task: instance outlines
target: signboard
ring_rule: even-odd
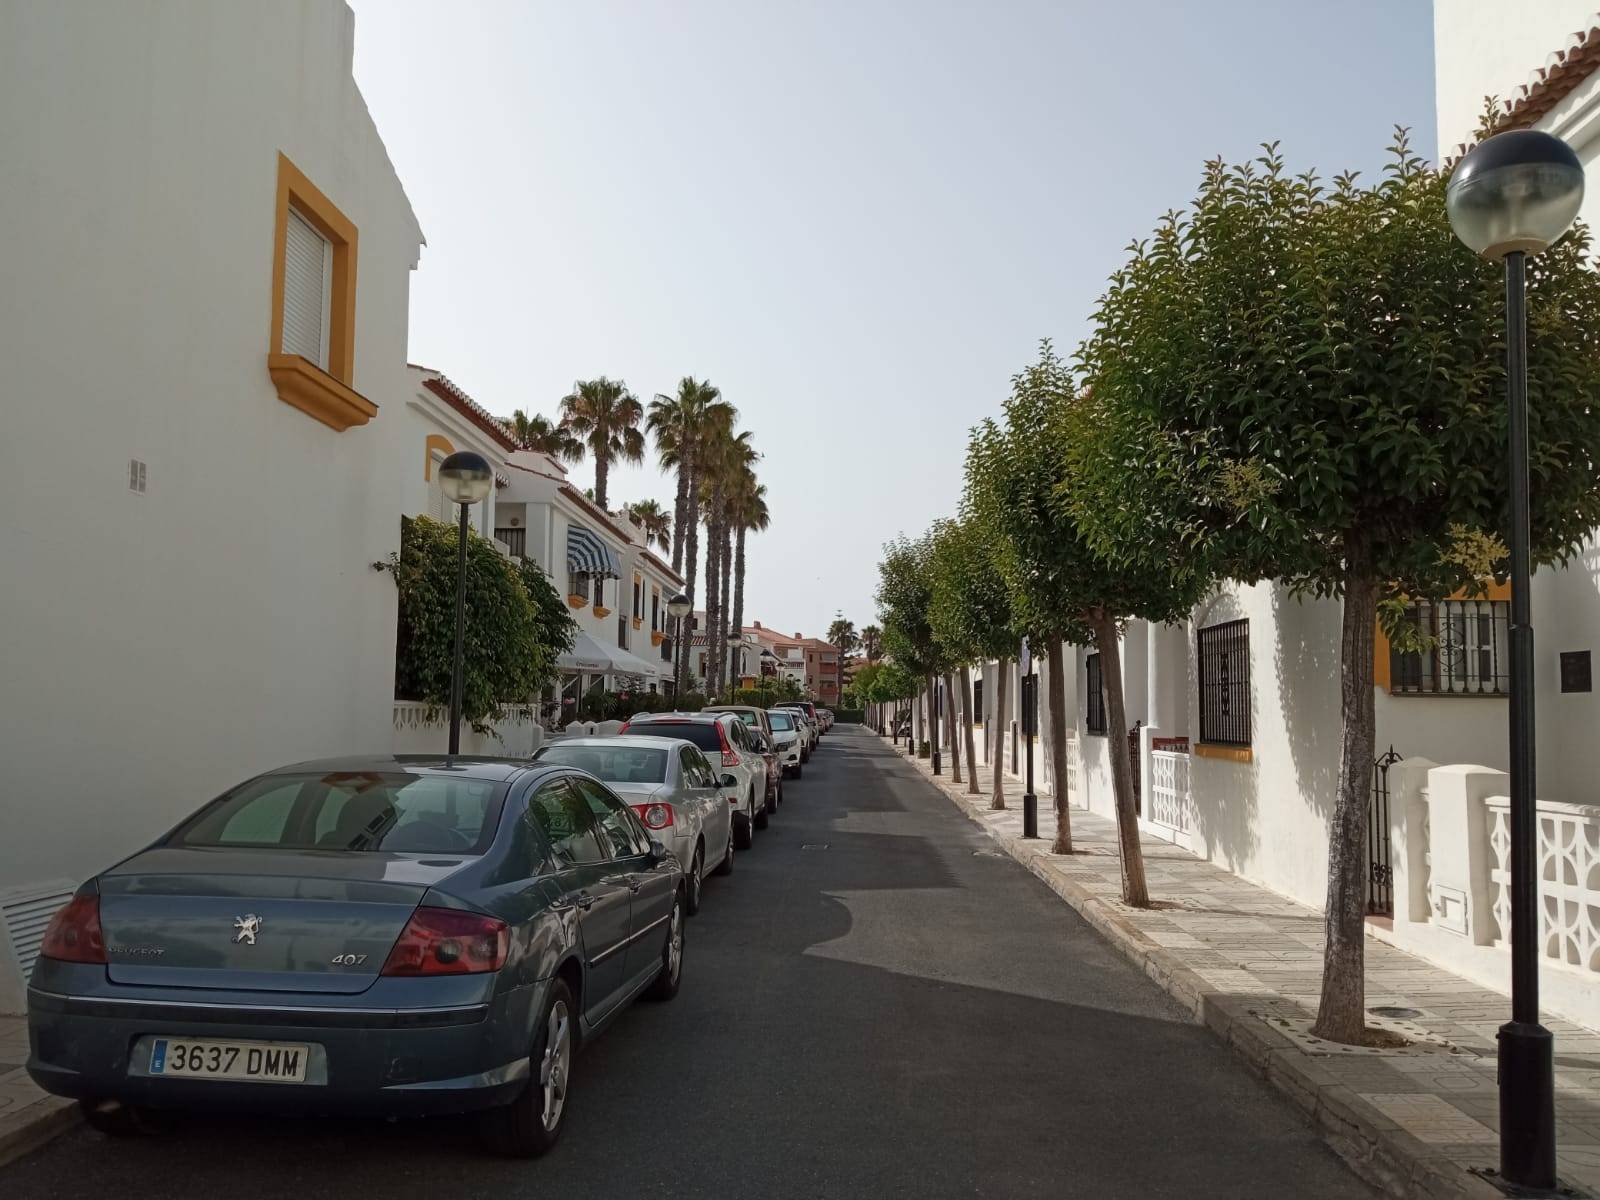
[[[1582,693],[1592,691],[1592,677],[1590,651],[1560,652],[1560,667],[1561,693]]]

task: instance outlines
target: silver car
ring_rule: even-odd
[[[801,777],[803,768],[803,742],[804,736],[797,713],[789,710],[773,709],[767,715],[772,728],[772,736],[784,774],[797,779]]]
[[[727,876],[733,869],[734,831],[731,806],[722,799],[729,781],[723,779],[698,747],[686,740],[624,734],[563,739],[541,749],[535,757],[539,763],[579,769],[601,780],[637,814],[651,835],[672,851],[683,867],[686,889],[686,912],[693,916],[700,908],[705,872]]]

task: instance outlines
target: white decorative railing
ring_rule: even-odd
[[[1191,808],[1189,770],[1190,756],[1185,753],[1152,750],[1150,754],[1150,802],[1148,819],[1154,823],[1181,833],[1189,832]]]
[[[1541,800],[1537,805],[1540,920],[1540,946],[1543,957],[1583,970],[1600,972],[1600,807]],[[1510,845],[1508,796],[1491,796],[1486,799],[1491,857],[1489,874],[1495,945],[1507,944],[1510,934],[1509,868]]]
[[[1075,803],[1081,806],[1085,803],[1082,784],[1082,763],[1081,750],[1077,737],[1069,737],[1066,742],[1066,788],[1070,803]]]

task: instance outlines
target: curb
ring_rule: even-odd
[[[1031,844],[995,829],[980,814],[989,811],[987,797],[970,798],[934,780],[924,763],[894,746],[896,754],[912,764],[922,778],[945,796],[1017,862],[1027,868],[1113,946],[1188,1011],[1195,1023],[1206,1026],[1258,1075],[1295,1103],[1358,1176],[1387,1194],[1405,1200],[1505,1200],[1500,1189],[1465,1172],[1458,1163],[1398,1127],[1392,1120],[1319,1067],[1314,1059],[1254,1015],[1255,997],[1217,991],[1170,950],[1153,943],[1103,899],[1048,868],[1051,856],[1042,843]]]
[[[73,1101],[57,1097],[48,1097],[45,1101],[28,1106],[26,1113],[0,1119],[0,1167],[10,1164],[44,1145],[77,1125],[81,1118]]]

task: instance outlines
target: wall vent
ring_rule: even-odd
[[[37,958],[47,925],[56,912],[71,898],[75,890],[70,881],[60,880],[0,893],[0,921],[4,924],[23,982],[27,980]]]

